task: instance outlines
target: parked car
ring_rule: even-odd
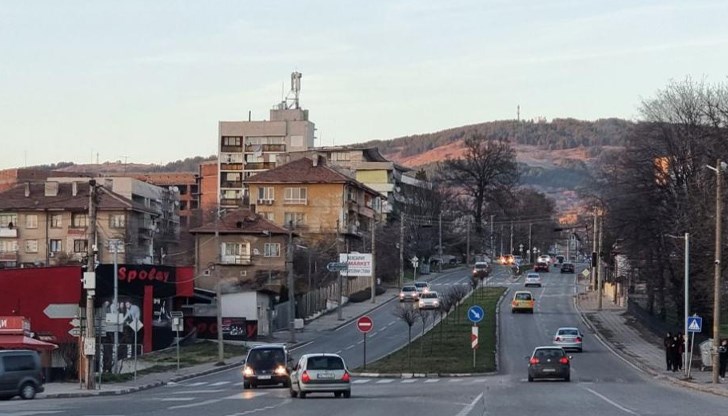
[[[351,395],[351,377],[346,365],[342,357],[336,354],[324,353],[319,353],[315,354],[306,354],[302,356],[295,366],[290,376],[289,388],[290,396],[305,399],[308,394],[313,393],[333,393],[335,397],[342,397],[349,398]]]
[[[569,349],[577,350],[579,352],[583,352],[583,336],[579,329],[575,327],[562,327],[557,330],[553,340],[553,344],[566,350]]]
[[[401,290],[399,296],[399,302],[410,301],[417,301],[419,297],[419,293],[417,289],[413,284],[409,286],[404,286]]]
[[[543,346],[535,348],[530,357],[526,357],[529,363],[528,368],[528,381],[531,382],[538,378],[558,378],[568,382],[570,381],[570,363],[571,357],[567,355],[563,348],[551,346]]]
[[[575,273],[575,265],[572,263],[563,263],[561,267],[561,273]]]
[[[511,309],[512,313],[523,311],[528,312],[532,314],[534,310],[535,301],[533,296],[531,292],[527,291],[516,291],[514,294],[511,305]]]
[[[37,393],[44,391],[44,379],[42,372],[39,356],[37,352],[30,350],[5,350],[0,352],[0,398],[7,399],[18,396],[25,400],[33,399]]]
[[[472,277],[477,278],[485,278],[489,275],[490,271],[490,267],[489,263],[485,262],[476,262],[473,269],[472,273]]]
[[[286,387],[289,385],[289,375],[293,361],[289,354],[286,346],[282,344],[266,344],[252,347],[247,355],[243,369],[243,382],[244,388],[255,388],[259,385],[271,385],[280,384]]]
[[[430,291],[425,293],[420,294],[418,304],[418,309],[438,309],[440,306],[440,301],[438,293],[434,291]]]
[[[429,283],[421,281],[417,281],[419,282],[414,282],[414,285],[417,290],[418,294],[426,293],[430,291],[430,287]]]
[[[531,272],[527,274],[526,279],[525,277],[524,287],[528,287],[533,286],[540,287],[542,286],[541,282],[541,278],[539,274]]]
[[[536,263],[534,267],[534,272],[549,272],[549,267],[548,263],[542,262],[540,261]]]

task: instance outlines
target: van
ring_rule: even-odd
[[[285,387],[289,387],[290,380],[289,375],[293,364],[293,360],[284,344],[266,344],[252,347],[248,352],[243,370],[244,389],[253,389],[260,385],[270,385],[281,384]]]
[[[38,353],[31,350],[4,350],[0,352],[0,398],[7,399],[18,396],[26,400],[33,399],[36,394],[44,391],[43,382],[42,370]]]

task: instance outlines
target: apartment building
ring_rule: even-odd
[[[200,209],[202,214],[201,218],[203,222],[210,219],[218,206],[218,199],[219,195],[218,190],[219,186],[218,179],[218,161],[207,161],[200,164],[198,169],[199,183],[199,193],[198,197]]]
[[[48,170],[45,170],[33,168],[11,168],[9,169],[0,170],[0,192],[4,191],[13,187],[19,183],[30,181],[42,181],[47,179],[50,173]]]
[[[200,192],[199,182],[200,178],[198,172],[148,172],[144,173],[128,173],[124,175],[159,187],[165,187],[179,194],[179,205],[178,209],[179,225],[181,230],[187,230],[192,222],[194,212],[199,209],[199,203],[198,196]]]

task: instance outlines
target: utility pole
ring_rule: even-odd
[[[292,345],[296,342],[295,337],[295,298],[293,264],[293,222],[289,220],[288,229],[288,243],[286,261],[287,276],[288,296],[288,306],[289,320],[288,324],[289,330],[289,341]]]
[[[400,218],[400,230],[399,253],[399,260],[400,266],[399,281],[400,289],[403,285],[404,273],[404,213],[401,213]]]
[[[112,359],[112,373],[117,372],[119,336],[119,329],[120,324],[119,319],[118,294],[118,246],[119,240],[112,240],[114,244],[113,248],[114,252],[113,279],[113,285],[114,293],[113,304],[111,309],[115,316],[115,324],[113,340]]]
[[[216,257],[214,267],[216,282],[216,320],[217,330],[218,352],[218,364],[220,365],[224,364],[223,326],[222,321],[222,292],[220,272],[220,268],[222,257],[221,246],[219,236],[219,221],[221,213],[219,202],[215,214],[215,233]]]
[[[597,259],[597,281],[598,289],[597,287],[598,299],[598,310],[602,310],[602,302],[603,304],[602,295],[602,290],[603,274],[601,258],[602,247],[603,227],[603,214],[600,214],[599,219],[599,237]]]
[[[491,254],[490,254],[492,257],[491,261],[495,261],[495,256],[494,235],[494,223],[493,225],[495,215],[491,214],[490,217],[490,242]]]
[[[597,268],[596,263],[594,259],[597,259],[597,239],[598,231],[597,212],[595,209],[593,225],[592,246],[593,250],[592,251],[591,269],[590,286],[595,290]]]
[[[500,231],[500,255],[503,255],[503,224],[501,224]]]
[[[470,264],[470,217],[468,217],[466,227],[467,230],[466,235],[466,266]]]
[[[513,220],[511,220],[510,229],[510,249],[509,254],[513,254],[513,249],[514,251],[513,244]]]
[[[439,216],[439,252],[439,257],[440,261],[438,263],[438,272],[442,272],[443,253],[442,246],[442,214],[440,211]]]
[[[529,254],[529,264],[533,264],[533,255],[532,236],[532,223],[529,223],[529,229],[528,242],[529,246],[528,250]]]
[[[87,250],[87,272],[93,283],[88,282],[86,304],[86,336],[84,340],[84,352],[86,356],[87,370],[85,383],[87,391],[95,389],[95,352],[91,347],[95,347],[95,310],[94,306],[95,284],[95,257],[97,248],[96,243],[96,222],[97,218],[96,195],[96,181],[92,179],[89,182],[89,195],[88,208],[89,214]],[[116,282],[116,275],[113,280]]]
[[[372,268],[371,275],[371,303],[376,303],[376,229],[377,225],[376,218],[376,210],[372,219],[371,236],[371,255],[372,259],[371,268]]]
[[[339,321],[343,320],[342,302],[343,296],[343,282],[342,273],[343,272],[339,271],[338,282],[338,289],[337,312],[337,318]],[[340,221],[337,219],[336,236],[337,257],[340,257],[339,236]]]
[[[689,355],[688,348],[688,324],[687,322],[689,314],[689,233],[686,232],[684,236],[685,243],[684,278],[684,351],[683,366],[685,369],[685,376],[689,378],[688,359]]]
[[[721,239],[722,225],[722,204],[721,200],[722,174],[721,160],[718,159],[715,166],[716,174],[716,202],[715,245],[714,278],[714,294],[713,317],[713,337],[712,360],[712,383],[715,384],[719,383],[719,355],[718,350],[720,343],[720,318],[721,308],[720,304],[721,288],[721,257],[722,243]]]

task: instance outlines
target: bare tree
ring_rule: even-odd
[[[459,309],[461,301],[466,297],[469,291],[467,288],[461,285],[456,285],[451,289],[450,293],[454,304],[456,316],[456,322],[459,322]]]
[[[416,322],[418,318],[418,310],[411,306],[405,305],[401,305],[393,311],[394,315],[402,320],[408,327],[408,342],[407,346],[408,352],[408,365],[410,372],[412,368],[411,363],[411,349],[412,331],[412,327]]]
[[[422,355],[424,347],[424,339],[427,325],[433,316],[431,311],[428,310],[418,309],[418,316],[422,324],[421,350],[420,351]]]

